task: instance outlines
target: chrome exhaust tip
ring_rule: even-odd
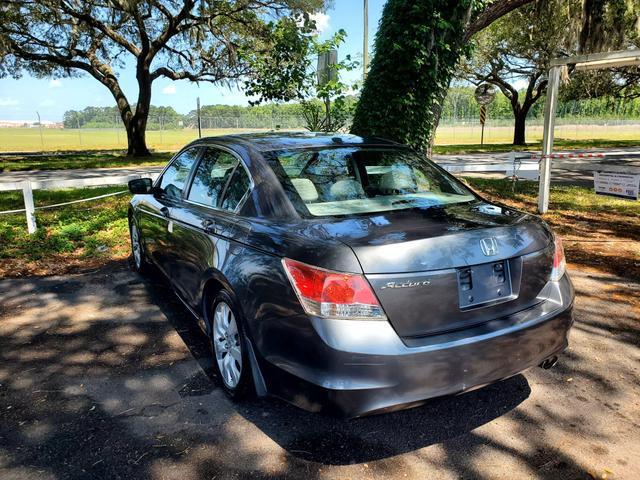
[[[549,369],[553,367],[557,362],[558,361],[558,357],[557,356],[553,356],[544,360],[539,366],[544,369]]]

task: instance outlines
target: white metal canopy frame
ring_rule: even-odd
[[[550,184],[550,175],[553,147],[555,119],[561,70],[567,66],[573,66],[575,70],[591,70],[636,65],[640,65],[640,49],[581,55],[554,59],[550,63],[545,109],[542,150],[542,155],[540,161],[540,174],[538,204],[539,214],[548,212]]]

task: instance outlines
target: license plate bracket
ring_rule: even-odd
[[[460,309],[465,309],[508,301],[513,298],[510,269],[508,260],[501,260],[499,261],[467,267],[457,269],[459,301],[459,305]]]

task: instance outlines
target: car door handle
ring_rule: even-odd
[[[208,233],[210,233],[214,232],[215,228],[215,224],[212,220],[208,219],[204,219],[201,223],[203,229]]]
[[[165,206],[161,208],[160,211],[161,214],[166,217],[169,217],[170,211],[168,207]]]

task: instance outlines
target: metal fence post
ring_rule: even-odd
[[[22,187],[24,203],[25,207],[25,212],[27,223],[28,233],[31,234],[35,233],[37,229],[33,196],[32,188],[30,180],[25,180]]]
[[[538,209],[539,213],[546,213],[548,210],[550,190],[551,156],[553,147],[554,135],[555,118],[561,67],[557,66],[551,68],[549,72],[545,110],[543,133],[542,156],[540,160],[540,171],[538,202]]]

